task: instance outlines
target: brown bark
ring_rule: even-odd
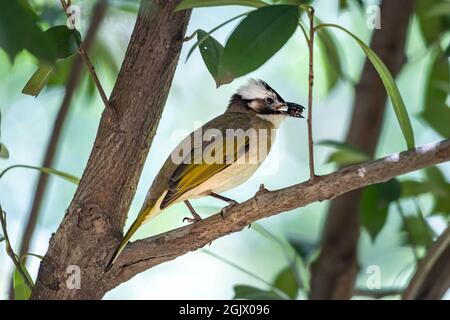
[[[49,168],[53,167],[59,141],[69,110],[74,93],[79,84],[83,63],[81,56],[77,55],[72,64],[69,78],[66,87],[64,97],[55,120],[48,144],[46,150],[42,166]],[[44,198],[46,189],[49,179],[49,174],[40,173],[30,211],[27,217],[25,226],[20,243],[20,257],[29,252],[30,244],[34,234]],[[89,27],[83,42],[86,49],[88,52],[94,41],[95,37],[106,12],[107,5],[105,0],[99,0],[94,7]],[[12,282],[9,290],[10,299],[14,299],[14,292]]]
[[[77,54],[72,64],[69,78],[66,87],[64,97],[55,120],[51,135],[47,147],[42,166],[49,168],[53,167],[58,144],[63,128],[66,119],[68,114],[72,99],[76,89],[78,86],[83,64],[82,58]],[[30,243],[33,236],[41,208],[49,176],[48,174],[40,174],[35,193],[32,207],[28,215],[26,225],[21,242],[20,255],[29,252]],[[106,1],[100,0],[94,7],[90,25],[83,43],[88,51],[94,41],[95,36],[106,12]]]
[[[358,268],[357,259],[357,245],[359,237],[360,224],[358,211],[362,190],[355,190],[331,202],[323,232],[321,253],[318,259],[312,266],[311,299],[347,299],[352,296]],[[385,89],[378,74],[369,61],[366,59],[360,81],[356,87],[356,93],[351,122],[347,137],[346,142],[372,156],[374,155],[382,126],[387,97]],[[371,43],[371,47],[386,65],[394,77],[399,73],[404,62],[404,50],[408,24],[413,11],[415,1],[409,0],[399,0],[395,1],[383,1],[381,5],[381,29],[374,32]]]
[[[103,112],[92,151],[78,188],[60,226],[50,240],[49,249],[41,263],[32,299],[99,299],[106,293],[105,287],[100,285],[104,268],[111,253],[121,239],[124,222],[140,176],[144,163],[157,128],[173,77],[191,11],[173,12],[178,0],[142,0],[135,27],[115,86],[111,95],[110,102],[118,115],[115,119],[108,111]],[[66,282],[70,275],[65,271],[69,265],[77,265],[81,271],[81,289],[68,289]]]
[[[107,273],[98,284],[105,290],[109,290],[126,281],[138,273],[189,252],[198,249],[223,236],[241,230],[257,220],[310,204],[317,201],[329,200],[356,189],[369,185],[386,181],[394,177],[429,166],[450,160],[450,139],[426,145],[413,150],[400,153],[381,159],[341,169],[331,174],[323,176],[289,187],[273,191],[264,190],[256,193],[254,197],[230,209],[224,214],[224,218],[217,214],[190,225],[145,239],[136,241],[128,245],[111,270]]]

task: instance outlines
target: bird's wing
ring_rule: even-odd
[[[208,141],[203,141],[202,146],[197,146],[193,142],[190,154],[186,156],[182,163],[177,166],[169,179],[168,186],[168,191],[161,203],[160,208],[162,209],[170,205],[186,192],[193,189],[208,180],[213,176],[223,170],[243,156],[248,150],[250,137],[242,133],[236,132],[232,135],[228,134],[225,127],[223,128],[216,128],[221,134]],[[210,156],[212,161],[205,161],[205,155]],[[246,131],[248,122],[242,125]]]

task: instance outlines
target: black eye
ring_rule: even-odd
[[[271,98],[269,97],[267,97],[266,99],[265,97],[265,102],[270,105],[271,104],[275,101]]]

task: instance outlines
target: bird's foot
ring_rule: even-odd
[[[230,204],[226,206],[221,209],[220,214],[223,220],[224,218],[225,220],[224,214],[226,214],[226,212],[235,206],[239,204],[237,201],[231,200],[229,202]]]
[[[194,223],[201,221],[203,219],[199,216],[193,216],[192,218],[190,217],[185,217],[183,218],[183,222]]]

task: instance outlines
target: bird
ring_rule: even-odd
[[[221,195],[221,193],[239,186],[252,176],[267,156],[276,136],[276,131],[287,117],[303,118],[302,113],[305,108],[297,103],[287,102],[270,86],[263,80],[249,79],[247,83],[240,87],[232,96],[224,113],[208,122],[187,136],[172,152],[163,165],[150,187],[137,217],[128,230],[107,264],[105,272],[111,268],[133,235],[141,225],[157,215],[170,206],[176,203],[184,202],[193,217],[182,220],[194,223],[201,220],[200,215],[194,209],[189,200],[206,196],[212,196],[229,204],[221,210],[222,214],[238,203],[234,200]]]

